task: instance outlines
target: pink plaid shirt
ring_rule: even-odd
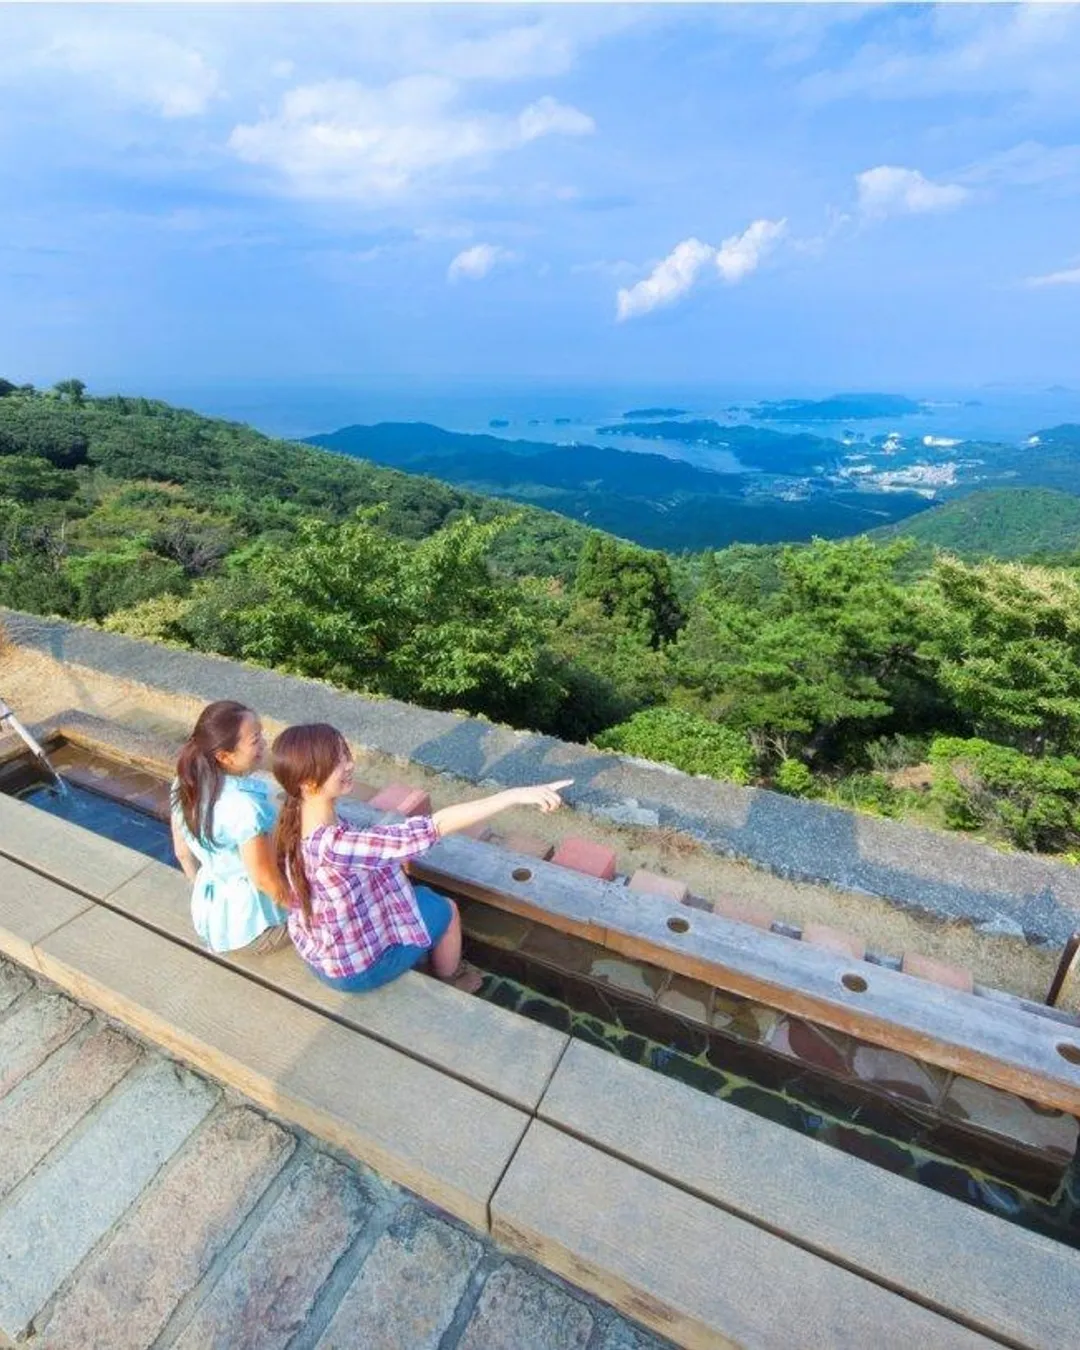
[[[367,971],[388,949],[402,944],[429,948],[432,943],[401,861],[426,851],[439,840],[438,832],[430,816],[416,816],[401,824],[375,825],[361,830],[340,825],[320,827],[302,841],[305,871],[311,890],[311,917],[307,920],[298,906],[289,910],[288,927],[295,948],[306,962],[331,978],[345,978]]]

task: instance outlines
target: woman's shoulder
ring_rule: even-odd
[[[273,824],[277,814],[277,808],[267,784],[249,775],[242,777],[229,776],[224,779],[220,795],[214,809],[215,832],[219,829],[262,832]]]
[[[317,825],[314,830],[301,836],[300,844],[301,849],[309,864],[318,865],[322,864],[328,851],[332,850],[341,832],[341,823]]]

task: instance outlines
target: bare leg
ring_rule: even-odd
[[[447,980],[453,977],[461,962],[462,938],[459,911],[456,903],[448,900],[452,912],[450,922],[445,932],[431,951],[431,959],[433,972],[438,979]]]
[[[459,912],[455,903],[450,901],[452,912],[451,921],[445,933],[431,952],[432,969],[436,977],[465,992],[476,993],[484,982],[480,971],[461,959],[462,937]]]

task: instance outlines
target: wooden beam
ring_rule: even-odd
[[[1080,1295],[1080,1252],[770,1121],[579,1041],[568,1048],[539,1107],[540,1119],[802,1247],[996,1339],[1029,1350],[1058,1350],[1075,1342]]]
[[[871,964],[845,958],[786,937],[571,872],[533,858],[518,857],[465,838],[451,836],[410,867],[417,879],[586,937],[628,957],[657,965],[882,1046],[894,1049],[1052,1107],[1080,1116],[1080,1029]]]
[[[943,1350],[986,1350],[999,1343],[804,1250],[662,1180],[539,1121],[532,1122],[492,1200],[492,1235],[500,1244],[536,1260],[689,1350],[910,1350],[920,1346]]]
[[[318,1014],[97,904],[34,946],[39,970],[63,989],[116,1018],[200,1070],[240,1091],[262,1106],[339,1148],[482,1230],[487,1228],[489,1199],[515,1150],[529,1115]]]

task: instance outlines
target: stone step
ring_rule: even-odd
[[[255,1101],[480,1228],[487,1228],[487,1203],[529,1119],[522,1112],[252,981],[107,909],[96,907],[41,942],[36,949],[42,972],[61,987],[129,1025],[208,1074],[237,1088]]]
[[[541,1122],[532,1123],[492,1201],[492,1233],[508,1249],[522,1252],[623,1309],[631,1308],[648,1325],[692,1350],[717,1350],[738,1345],[764,1350],[907,1350],[922,1344],[938,1350],[988,1350],[994,1342],[732,1215],[687,1192]]]
[[[47,1322],[39,1330],[41,1350],[69,1350],[76,1346],[121,1345],[130,1350],[149,1350],[181,1300],[197,1285],[294,1148],[294,1137],[247,1108],[232,1108],[207,1121],[173,1159],[165,1173],[148,1186],[128,1216],[91,1255],[51,1309]]]
[[[61,1146],[5,1204],[0,1214],[0,1250],[5,1258],[0,1267],[0,1333],[17,1340],[26,1335],[41,1308],[144,1189],[164,1163],[209,1113],[219,1096],[219,1090],[160,1059],[131,1080],[100,1109],[86,1130],[79,1133],[67,1147]]]

